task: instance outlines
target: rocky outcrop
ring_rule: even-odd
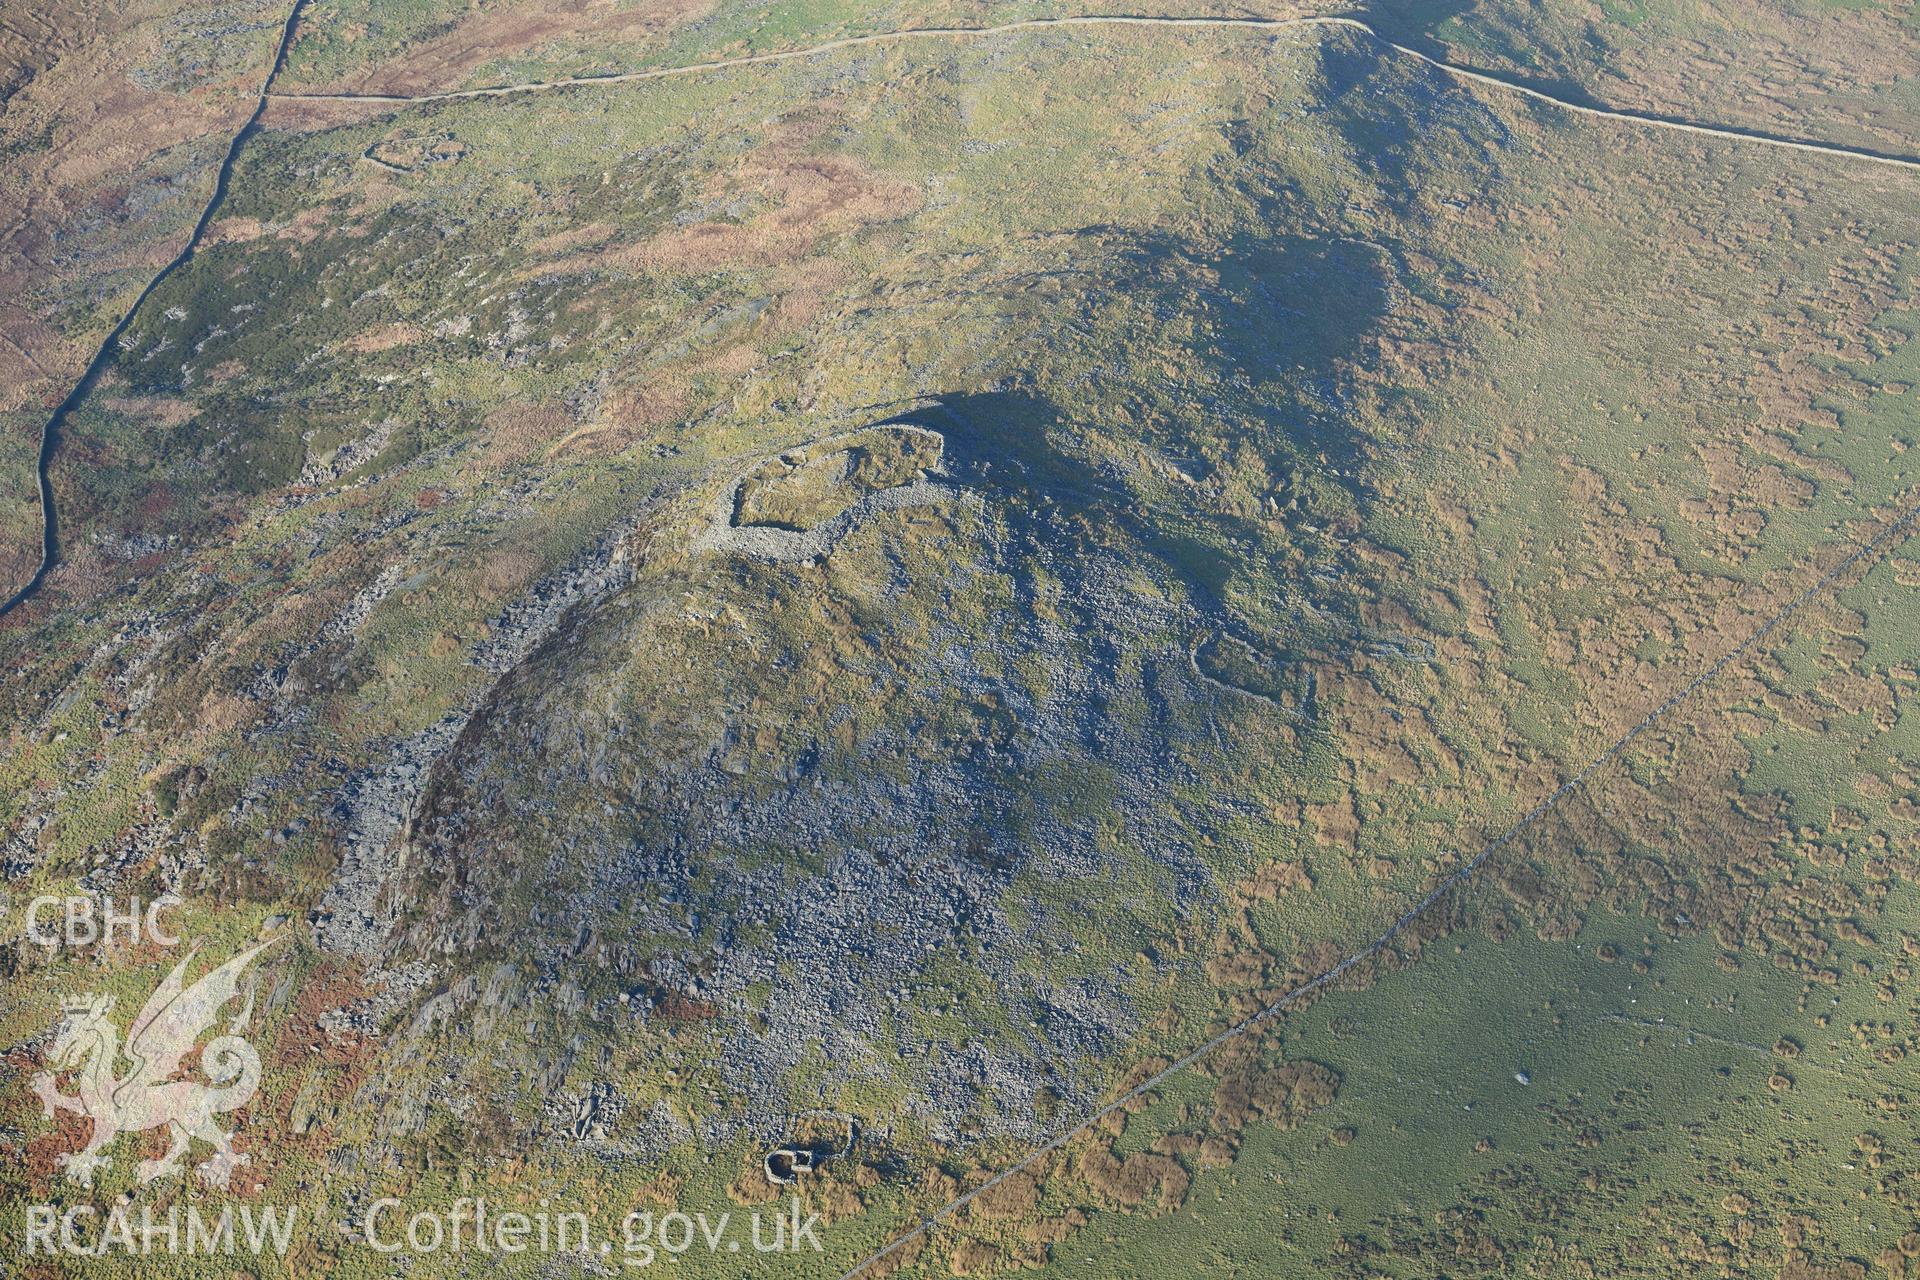
[[[705,527],[695,539],[694,548],[697,552],[738,554],[778,562],[801,563],[826,558],[842,540],[883,514],[910,508],[957,504],[980,510],[984,502],[976,491],[926,477],[939,475],[945,440],[937,431],[908,424],[893,424],[821,439],[795,450],[757,460],[720,494],[710,506]],[[838,513],[800,530],[743,521],[745,491],[761,471],[787,457],[853,445],[863,437],[882,432],[910,434],[932,445],[932,465],[921,470],[921,478],[859,494],[849,493],[847,504]]]

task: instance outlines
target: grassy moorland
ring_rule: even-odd
[[[1920,31],[1910,6],[1883,0],[1772,0],[1762,4],[1636,0],[1520,5],[1507,0],[1363,0],[1359,3],[1230,5],[1200,0],[1143,8],[990,0],[925,0],[912,4],[861,4],[820,0],[771,7],[689,0],[669,5],[614,4],[585,10],[413,0],[403,5],[341,0],[313,8],[288,69],[287,88],[415,92],[619,71],[802,48],[849,36],[930,26],[979,26],[1069,14],[1139,12],[1171,17],[1349,15],[1369,22],[1386,37],[1482,70],[1499,72],[1577,100],[1912,154],[1920,140],[1910,72]]]
[[[253,1161],[234,1195],[351,1223],[372,1197],[576,1201],[605,1231],[638,1206],[744,1210],[779,1198],[758,1170],[766,1148],[855,1120],[854,1152],[796,1188],[831,1219],[817,1273],[837,1270],[1135,1080],[1338,961],[1914,501],[1913,175],[1728,142],[1641,133],[1472,90],[1351,34],[1080,30],[858,51],[707,77],[383,110],[279,105],[245,151],[204,248],[141,309],[110,375],[73,416],[55,480],[71,532],[67,565],[4,643],[10,987],[0,1036],[31,1046],[71,991],[107,986],[130,1008],[174,960],[150,948],[46,953],[19,940],[20,904],[39,892],[183,893],[183,930],[219,955],[266,927],[297,934],[265,967],[256,1023],[268,1074],[240,1132]],[[1099,1274],[1443,1274],[1507,1268],[1845,1274],[1912,1230],[1911,1033],[1915,807],[1913,553],[1905,549],[1802,611],[1488,865],[1467,893],[1264,1039],[1242,1039],[986,1197],[887,1265],[974,1275],[1024,1264]],[[27,1049],[9,1059],[7,1201],[69,1203],[133,1190],[130,1151],[83,1193],[53,1165],[74,1134],[39,1119]],[[386,1275],[390,1261],[320,1228],[262,1274]],[[471,1258],[419,1257],[415,1275],[461,1274]],[[688,1254],[680,1268],[735,1274],[741,1259]]]

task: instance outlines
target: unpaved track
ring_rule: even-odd
[[[1920,518],[1920,504],[1897,511],[1872,537],[1855,548],[1711,664],[1643,716],[1633,726],[1400,915],[1380,935],[1328,969],[1227,1028],[1053,1137],[1016,1162],[932,1213],[845,1272],[840,1280],[850,1280],[928,1232],[989,1190],[1021,1172],[1175,1076],[1199,1063],[1222,1045],[1248,1034],[1386,949],[1407,928],[1471,878],[1494,857],[1617,758],[1645,732],[1727,670],[1809,604],[1861,566],[1869,567],[1911,537]]]
[[[272,101],[345,102],[403,105],[518,95],[576,87],[640,82],[812,58],[838,50],[919,40],[979,39],[1013,32],[1078,27],[1122,27],[1269,32],[1310,28],[1342,28],[1359,32],[1386,47],[1461,80],[1518,94],[1569,112],[1591,118],[1920,171],[1920,158],[1579,104],[1494,75],[1457,66],[1388,39],[1360,19],[1341,16],[1315,16],[1285,19],[1132,15],[1084,15],[1030,19],[983,27],[916,28],[844,38],[804,48],[670,67],[415,95],[336,93],[274,93],[273,83],[283,69],[306,0],[293,0],[254,111],[235,136],[220,169],[214,190],[184,249],[153,278],[104,341],[69,395],[55,408],[43,429],[37,471],[43,520],[42,559],[33,576],[0,606],[2,618],[35,593],[58,562],[58,520],[48,472],[65,418],[98,379],[140,305],[159,284],[190,259],[224,196],[236,158]]]
[[[1579,104],[1501,77],[1456,66],[1389,39],[1359,19],[1332,16],[1289,19],[1156,17],[1143,15],[1090,15],[1026,20],[980,28],[924,28],[846,38],[806,48],[674,67],[410,96],[339,93],[274,93],[271,86],[284,65],[305,0],[293,0],[254,111],[233,138],[209,200],[183,250],[152,279],[102,345],[69,396],[55,410],[43,431],[39,468],[44,525],[43,560],[33,578],[0,606],[2,617],[34,593],[57,561],[57,521],[47,472],[62,421],[98,378],[141,303],[175,270],[189,260],[225,194],[234,163],[271,101],[351,101],[399,105],[515,95],[580,86],[636,82],[802,59],[842,49],[922,39],[980,38],[1017,31],[1084,26],[1131,26],[1268,31],[1316,27],[1345,27],[1458,79],[1517,94],[1587,117],[1920,171],[1918,158]],[[1413,923],[1477,873],[1493,857],[1624,752],[1631,743],[1862,563],[1870,565],[1913,534],[1920,506],[1906,508],[1733,647],[1660,704],[1389,925],[1377,938],[1325,971],[1219,1033],[931,1215],[849,1269],[841,1280],[850,1280],[942,1222],[969,1203],[1232,1040],[1249,1033],[1386,949]]]
[[[1346,16],[1313,16],[1285,19],[1127,15],[1115,14],[1026,19],[992,26],[915,28],[843,38],[804,48],[669,67],[411,95],[355,93],[290,93],[269,95],[287,101],[334,101],[400,105],[503,97],[576,87],[640,82],[811,58],[839,50],[920,40],[978,39],[1016,32],[1075,27],[1142,27],[1207,30],[1220,29],[1267,32],[1306,28],[1342,28],[1360,32],[1379,44],[1461,80],[1520,95],[1586,117],[1869,162],[1920,171],[1920,158],[1667,117],[1580,104],[1496,75],[1461,67],[1386,38],[1365,21]]]

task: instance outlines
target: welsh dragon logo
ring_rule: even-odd
[[[239,1035],[251,1018],[253,995],[225,1032],[206,1043],[198,1064],[209,1083],[175,1078],[200,1037],[215,1024],[222,1008],[238,996],[240,978],[250,961],[282,939],[278,937],[244,951],[188,987],[183,978],[198,950],[191,951],[156,989],[129,1027],[124,1049],[111,1015],[113,996],[89,995],[63,1000],[64,1019],[48,1055],[51,1070],[36,1074],[32,1084],[50,1119],[59,1109],[79,1113],[92,1120],[91,1136],[82,1150],[60,1156],[57,1162],[71,1180],[91,1189],[96,1171],[111,1163],[103,1152],[118,1134],[168,1127],[172,1142],[163,1157],[140,1161],[136,1174],[141,1185],[179,1172],[195,1139],[214,1147],[212,1156],[196,1168],[206,1184],[225,1189],[233,1171],[250,1159],[231,1150],[231,1136],[214,1118],[243,1106],[256,1094],[262,1067],[255,1048]],[[75,1070],[76,1095],[59,1093],[57,1075]],[[130,1067],[118,1070],[123,1057]]]

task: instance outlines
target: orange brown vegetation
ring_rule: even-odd
[[[1111,1145],[1095,1145],[1078,1155],[1071,1166],[1076,1174],[1104,1200],[1124,1208],[1148,1207],[1158,1212],[1171,1211],[1183,1203],[1192,1177],[1176,1159],[1155,1153],[1143,1152],[1121,1157],[1115,1155]]]
[[[1213,1124],[1221,1133],[1234,1134],[1253,1121],[1264,1121],[1283,1129],[1294,1128],[1309,1112],[1332,1103],[1341,1080],[1337,1072],[1311,1061],[1288,1061],[1273,1065],[1259,1064],[1251,1051],[1243,1054],[1225,1054],[1231,1061],[1223,1063],[1215,1087]]]
[[[618,6],[598,0],[549,0],[541,4],[478,8],[441,35],[409,45],[401,55],[367,71],[346,87],[361,93],[418,94],[462,87],[473,74],[492,61],[533,53],[544,45],[565,39],[592,37],[599,41],[641,42],[697,19],[710,10],[709,0],[668,0],[632,7]]]
[[[763,204],[763,210],[738,222],[707,221],[665,232],[638,244],[572,257],[566,265],[575,270],[606,268],[687,273],[792,263],[806,256],[821,240],[906,216],[919,207],[920,195],[912,185],[875,175],[857,161],[840,155],[790,156],[771,146],[756,152],[731,173],[714,183],[713,198],[748,199]]]
[[[1250,877],[1237,883],[1233,889],[1233,895],[1237,900],[1247,903],[1273,902],[1285,894],[1312,889],[1314,882],[1302,863],[1296,860],[1274,860],[1263,865]]]

